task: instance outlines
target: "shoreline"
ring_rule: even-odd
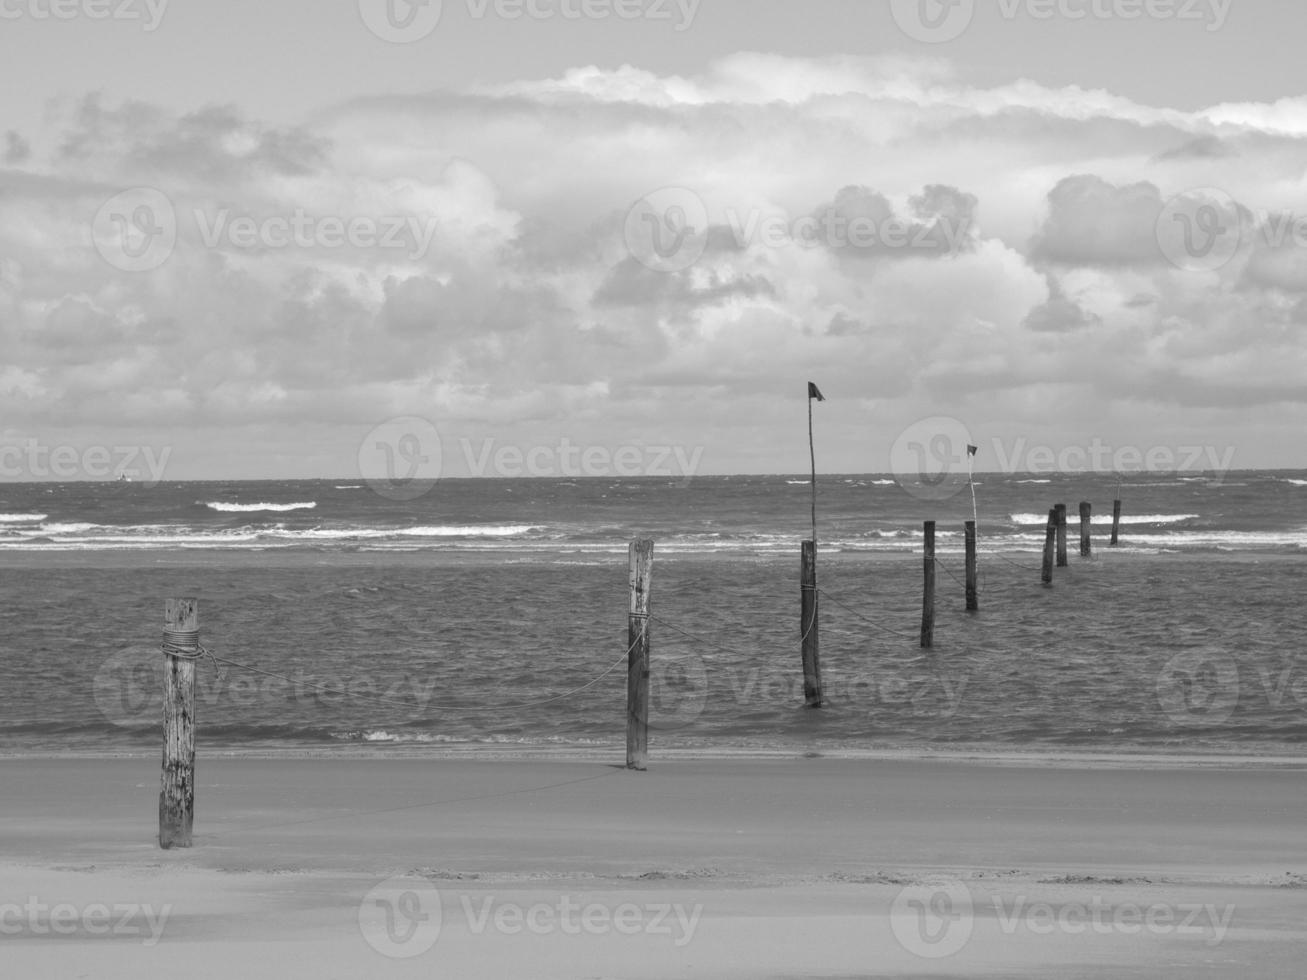
[[[1178,770],[1201,769],[1224,770],[1307,770],[1307,755],[1216,752],[1166,753],[1146,750],[1117,752],[996,748],[940,749],[924,748],[815,750],[767,748],[670,748],[650,751],[649,767],[695,762],[775,762],[779,761],[896,762],[1099,770]],[[622,745],[605,748],[543,747],[503,748],[479,745],[462,748],[419,745],[378,748],[341,746],[323,747],[198,748],[197,767],[209,760],[381,760],[508,763],[518,762],[605,763],[621,766],[625,757]],[[0,750],[0,761],[111,760],[155,760],[162,750],[77,750]]]

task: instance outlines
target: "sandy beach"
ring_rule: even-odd
[[[164,853],[155,844],[158,767],[155,758],[0,759],[1,950],[7,976],[36,977],[636,977],[1129,976],[1298,976],[1307,919],[1307,850],[1301,828],[1307,781],[1295,765],[1092,767],[1063,762],[1006,764],[936,760],[764,759],[656,760],[647,774],[596,761],[345,758],[202,758],[198,764],[195,847]]]

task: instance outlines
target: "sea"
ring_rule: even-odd
[[[975,474],[973,482],[938,488],[874,474],[801,476],[445,480],[407,487],[362,480],[0,484],[0,754],[155,754],[160,748],[163,605],[167,597],[196,596],[205,658],[196,665],[196,722],[199,753],[570,754],[624,757],[630,541],[655,540],[652,580],[650,754],[1011,754],[1289,758],[1307,754],[1307,471],[1161,474]],[[805,708],[800,648],[800,542],[811,535],[815,493],[823,707]],[[1068,505],[1070,557],[1045,587],[1040,568],[1048,509]],[[921,648],[924,521],[937,522],[935,643]],[[965,610],[963,521],[978,521],[979,610]],[[1080,555],[1080,502],[1091,503],[1090,556]],[[1114,500],[1123,508],[1118,544],[1109,543]]]

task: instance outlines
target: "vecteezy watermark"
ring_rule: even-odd
[[[902,431],[890,450],[891,471],[901,488],[924,500],[945,500],[967,488],[973,448],[975,467],[989,472],[1043,474],[1092,473],[1141,474],[1214,473],[1217,484],[1233,467],[1237,447],[1208,445],[1113,445],[1096,436],[1086,445],[1066,445],[1059,448],[1030,442],[1024,436],[1006,440],[998,437],[976,444],[967,426],[955,417],[936,416],[915,422]]]
[[[420,215],[358,216],[312,215],[297,207],[290,215],[264,215],[234,214],[228,209],[220,209],[209,215],[197,208],[193,214],[202,242],[206,248],[214,249],[226,246],[233,249],[266,251],[290,248],[332,250],[348,248],[361,250],[390,249],[402,251],[404,259],[419,260],[427,254],[437,229],[435,218]]]
[[[907,668],[895,671],[856,670],[850,671],[828,671],[823,678],[822,693],[827,701],[874,712],[888,708],[922,719],[944,720],[956,716],[970,680],[970,672]],[[761,702],[798,703],[804,699],[804,678],[800,673],[769,667],[732,668],[726,671],[726,681],[731,698],[738,704],[745,705]]]
[[[972,238],[973,227],[970,221],[956,221],[945,216],[938,216],[926,221],[915,221],[891,215],[881,218],[864,215],[846,215],[832,208],[816,213],[794,217],[784,214],[753,209],[744,214],[734,208],[727,208],[724,213],[725,221],[737,247],[743,249],[755,243],[767,248],[818,248],[867,254],[891,252],[958,255]]]
[[[1157,676],[1155,688],[1159,706],[1170,721],[1178,725],[1220,725],[1229,720],[1238,705],[1240,696],[1240,680],[1237,660],[1225,651],[1215,647],[1181,652],[1169,659]]]
[[[673,186],[659,189],[639,199],[628,211],[624,225],[624,241],[629,254],[645,267],[657,272],[668,273],[685,271],[699,261],[706,250],[709,230],[709,220],[706,205],[700,196],[687,188]]]
[[[903,888],[895,897],[890,908],[890,929],[904,950],[925,959],[942,959],[958,954],[972,940],[979,922],[995,923],[1001,936],[1009,937],[1022,933],[1039,937],[1055,935],[1082,936],[1087,934],[1132,937],[1141,935],[1200,938],[1211,947],[1224,940],[1236,911],[1234,905],[1207,903],[1140,903],[1112,900],[1097,894],[1088,901],[1034,901],[1021,894],[1008,899],[996,894],[979,900],[962,880],[940,879]],[[982,921],[977,913],[983,911],[986,915]]]
[[[469,474],[478,477],[494,476],[508,478],[535,477],[561,477],[565,478],[604,477],[633,478],[642,477],[691,478],[697,474],[705,448],[676,445],[644,446],[627,445],[615,447],[576,444],[564,436],[555,444],[530,446],[500,445],[492,438],[478,442],[463,437],[460,442]]]
[[[373,887],[362,900],[358,909],[358,924],[364,940],[377,952],[392,959],[408,959],[421,956],[432,948],[440,937],[443,920],[441,893],[426,879],[411,877],[393,877]]]
[[[386,421],[372,429],[360,443],[357,458],[360,475],[375,492],[388,499],[399,501],[415,500],[429,492],[441,475],[443,458],[442,440],[436,426],[426,419],[414,416],[403,416]]]
[[[287,668],[278,674],[241,672],[235,668],[216,671],[209,662],[203,660],[196,674],[196,701],[205,708],[219,706],[228,711],[258,706],[271,709],[304,704],[331,707],[359,700],[391,717],[400,712],[413,719],[430,717],[429,709],[439,683],[438,679],[405,673],[390,679],[378,678],[375,673],[354,674]],[[160,647],[141,644],[117,650],[103,660],[91,682],[94,702],[106,722],[128,730],[157,722],[162,715],[164,655]]]
[[[595,21],[616,20],[671,24],[677,33],[689,29],[696,17],[700,0],[463,0],[467,16],[476,21],[492,17],[507,21],[531,20],[538,21]],[[380,39],[393,43],[412,43],[429,36],[439,24],[443,11],[442,0],[359,0],[360,15],[367,28]]]
[[[919,499],[936,501],[950,498],[967,486],[968,474],[967,462],[972,438],[969,429],[960,421],[952,417],[936,416],[917,421],[903,430],[892,445],[890,456],[891,471],[900,487]]]
[[[1197,188],[1175,195],[1163,207],[1156,223],[1156,237],[1163,256],[1174,266],[1185,271],[1213,272],[1227,265],[1237,256],[1253,247],[1273,252],[1291,248],[1299,250],[1307,249],[1307,217],[1290,211],[1253,210],[1245,207],[1223,191],[1213,188]]]
[[[115,268],[127,272],[146,272],[159,268],[172,255],[177,239],[177,216],[171,200],[156,188],[136,187],[119,193],[104,202],[93,219],[91,233],[94,246],[105,261]]]
[[[49,903],[36,896],[29,896],[22,902],[0,902],[0,937],[30,936],[35,937],[139,937],[143,946],[154,947],[161,939],[174,906],[170,903],[156,907],[149,903]]]
[[[1264,699],[1266,707],[1274,711],[1291,709],[1298,713],[1307,712],[1307,663],[1288,658],[1278,665],[1258,664],[1241,664],[1231,653],[1218,647],[1204,647],[1179,653],[1170,658],[1157,675],[1155,687],[1158,704],[1168,719],[1177,726],[1218,726],[1227,723],[1238,709],[1250,710]]]
[[[78,19],[94,20],[133,21],[140,22],[144,33],[152,33],[160,26],[170,0],[0,0],[0,20],[67,21]]]
[[[1208,33],[1223,29],[1234,0],[997,0],[997,11],[1004,21],[1014,21],[1020,18],[1044,22],[1058,20],[1074,22],[1088,20],[1133,22],[1141,20],[1170,21],[1202,25]],[[970,26],[976,13],[976,0],[891,0],[892,16],[899,27],[909,38],[926,43],[943,43],[958,39]]]
[[[398,877],[386,880],[369,891],[359,906],[358,921],[363,938],[374,950],[391,959],[412,959],[433,949],[444,929],[451,927],[461,912],[461,924],[472,937],[533,935],[571,937],[646,936],[658,937],[681,949],[693,940],[704,910],[700,902],[691,906],[673,902],[612,902],[583,898],[563,893],[530,903],[500,898],[492,894],[461,894],[445,908],[443,895],[425,878]]]
[[[142,480],[148,486],[157,485],[162,479],[173,449],[169,445],[158,450],[151,446],[114,446],[94,445],[81,448],[69,445],[49,445],[34,437],[17,444],[0,445],[0,478],[14,480]]]
[[[204,248],[248,252],[265,252],[292,249],[331,251],[347,249],[393,251],[406,260],[416,261],[427,255],[439,225],[432,215],[356,215],[312,214],[298,207],[285,214],[236,213],[228,207],[209,211],[197,207],[190,212],[198,241]],[[92,224],[92,238],[99,254],[113,267],[126,272],[149,272],[162,266],[176,250],[181,221],[173,202],[159,190],[141,187],[119,193],[102,204]]]

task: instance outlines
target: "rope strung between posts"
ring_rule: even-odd
[[[602,673],[586,684],[560,695],[537,701],[505,705],[448,705],[425,703],[376,695],[370,695],[330,688],[323,685],[303,682],[289,676],[216,656],[210,651],[198,645],[198,633],[194,632],[174,635],[193,638],[196,644],[189,647],[178,646],[168,635],[170,631],[165,631],[164,653],[187,660],[196,660],[206,657],[212,660],[219,672],[219,681],[225,676],[222,667],[226,666],[283,681],[299,688],[307,687],[320,693],[380,704],[396,705],[421,711],[433,710],[437,711],[514,710],[547,705],[561,701],[594,687],[625,663],[640,640],[633,641],[622,657]]]
[[[885,632],[901,637],[909,639],[914,639],[911,635],[880,624],[860,613],[856,610],[832,596],[824,590],[819,590],[820,594],[824,595],[837,605],[857,618]]]

